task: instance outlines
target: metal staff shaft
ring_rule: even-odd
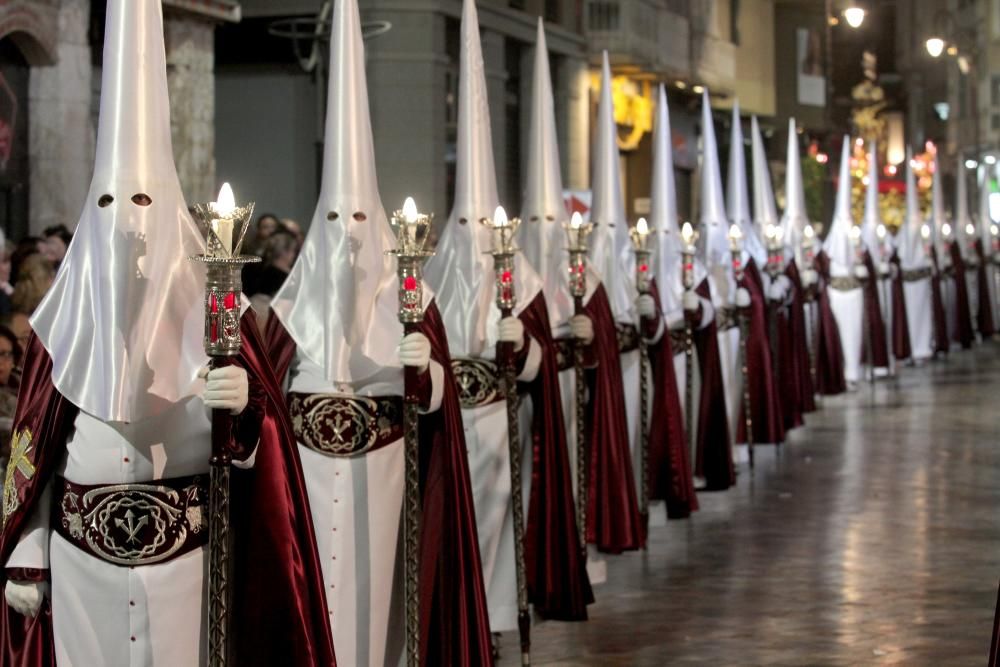
[[[640,330],[639,341],[640,365],[640,470],[640,516],[644,532],[648,532],[649,512],[649,489],[650,473],[648,463],[649,456],[648,399],[648,363],[649,357],[647,344]]]
[[[229,612],[232,600],[231,576],[232,572],[232,536],[230,528],[230,475],[232,459],[229,450],[229,438],[231,431],[231,417],[225,410],[213,409],[212,414],[212,456],[210,461],[209,518],[209,619],[209,666],[222,667],[230,663],[229,628]],[[211,368],[217,368],[227,365],[225,356],[212,359]]]
[[[408,667],[418,667],[420,663],[420,611],[419,588],[420,536],[422,517],[419,484],[419,405],[412,388],[416,382],[416,369],[408,366],[404,372],[405,396],[403,417],[404,435],[404,511],[403,520],[405,565],[404,569],[406,653]],[[403,328],[407,334],[417,331],[417,323],[406,323]]]
[[[688,443],[692,464],[696,466],[697,459],[694,417],[693,395],[694,375],[694,345],[693,324],[686,318],[685,325],[685,417]]]
[[[583,356],[585,344],[577,339],[574,344],[575,404],[576,430],[576,457],[577,491],[576,508],[578,529],[581,553],[584,564],[587,560],[587,507],[589,495],[589,485],[588,481],[589,469],[586,427],[586,381]],[[583,296],[574,296],[575,314],[584,314]]]
[[[750,394],[747,346],[747,340],[749,333],[749,316],[745,309],[740,309],[739,315],[740,343],[740,363],[743,382],[743,406],[745,421],[746,438],[748,449],[749,464],[752,469],[755,465],[752,408]]]

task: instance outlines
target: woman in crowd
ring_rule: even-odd
[[[30,316],[41,301],[52,284],[55,277],[55,271],[51,262],[39,253],[31,254],[21,262],[11,300],[14,311]]]

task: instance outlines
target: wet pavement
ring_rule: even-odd
[[[609,583],[598,587],[589,623],[537,623],[533,629],[533,665],[549,665],[984,665],[988,654],[1000,563],[1000,344],[992,343],[919,368],[903,368],[897,380],[881,380],[872,393],[865,383],[853,394],[825,399],[779,450],[758,447],[756,470],[741,469],[737,487],[725,493],[700,493],[701,509],[692,519],[652,528],[648,551],[609,559]],[[516,632],[503,636],[501,665],[519,665]]]

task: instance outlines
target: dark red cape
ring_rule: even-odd
[[[901,361],[909,359],[912,355],[907,315],[903,274],[901,263],[898,253],[894,252],[891,262],[896,267],[895,276],[892,280],[892,322],[893,352],[896,359]]]
[[[931,279],[932,297],[932,312],[934,327],[934,352],[944,354],[950,350],[950,342],[948,332],[946,310],[943,299],[942,278],[936,247],[931,245],[931,260],[934,268],[934,272]]]
[[[679,395],[674,363],[674,357],[669,332],[665,331],[657,343],[649,345],[647,349],[652,372],[653,394],[648,439],[649,443],[647,465],[650,500],[664,500],[668,518],[685,518],[699,508],[694,486],[693,474],[683,420],[683,412]],[[663,312],[657,284],[654,279],[649,289],[659,312]]]
[[[585,312],[592,319],[595,335],[593,347],[598,366],[587,373],[590,393],[588,430],[589,466],[588,474],[587,539],[603,552],[615,554],[641,548],[643,540],[632,466],[616,325],[603,285],[598,287],[585,307]]]
[[[235,362],[246,370],[252,382],[263,384],[266,396],[255,467],[249,471],[232,470],[232,509],[235,563],[231,634],[234,665],[336,665],[321,572],[315,548],[315,540],[295,441],[272,368],[267,360],[252,312],[242,318],[243,349]],[[52,359],[34,336],[29,343],[14,429],[27,429],[33,436],[30,457],[37,471],[29,480],[15,474],[19,507],[8,517],[0,538],[0,554],[6,563],[44,488],[61,461],[78,409],[58,393],[51,381]],[[55,664],[50,612],[47,601],[36,619],[26,619],[1,603],[0,664],[39,667]]]
[[[868,272],[869,279],[863,283],[864,305],[867,322],[867,333],[870,343],[875,368],[888,368],[889,364],[888,339],[884,320],[882,314],[879,292],[879,274],[876,270],[875,263],[867,249],[864,254],[864,263]],[[863,342],[862,363],[866,363],[868,360],[865,351],[869,345]]]
[[[974,332],[972,326],[972,319],[966,279],[966,266],[957,242],[951,242],[949,246],[953,271],[953,279],[955,286],[956,329],[954,339],[965,349],[970,349],[974,341]]]
[[[559,382],[558,348],[553,337],[544,295],[540,293],[519,315],[527,332],[542,348],[541,366],[535,380],[521,387],[530,393],[532,406],[532,476],[525,531],[525,559],[530,599],[536,611],[544,618],[568,621],[587,620],[586,606],[594,600],[579,541],[572,484],[573,474],[569,463],[567,438]]]
[[[738,286],[747,289],[751,299],[746,347],[747,380],[749,384],[752,419],[753,439],[755,443],[779,444],[785,439],[784,417],[778,391],[769,333],[769,306],[762,278],[754,260],[750,257]],[[737,426],[737,442],[747,443],[745,412],[741,399],[740,406],[740,415]],[[782,355],[782,366],[786,361]]]
[[[420,417],[421,483],[422,505],[420,588],[421,616],[421,664],[466,666],[493,665],[488,616],[460,403],[443,324],[433,302],[427,309],[419,329],[431,342],[433,359],[441,365],[445,375],[443,402],[439,410]],[[295,355],[296,345],[277,317],[271,315],[264,334],[279,378],[284,378]]]
[[[818,330],[816,369],[818,391],[824,395],[835,395],[846,391],[843,352],[839,334],[839,329],[831,308],[827,288],[830,279],[828,258],[824,252],[820,252],[815,259],[815,267],[820,279],[816,286],[817,292],[816,300],[819,323]]]
[[[977,272],[978,295],[979,293],[977,318],[979,331],[984,340],[996,333],[996,324],[993,317],[992,293],[990,289],[988,270],[989,260],[985,255],[981,239],[976,239],[975,248],[979,261]]]
[[[815,411],[815,389],[813,385],[807,328],[805,294],[796,262],[792,260],[786,267],[785,273],[792,285],[792,297],[785,318],[785,327],[779,331],[781,349],[787,351],[785,358],[786,362],[779,369],[785,409],[785,422],[786,430],[803,424],[803,413]]]
[[[694,336],[701,375],[701,390],[699,404],[695,474],[706,481],[706,490],[725,490],[735,484],[735,473],[729,436],[721,360],[719,355],[718,330],[715,319],[707,326],[694,332]],[[712,302],[710,285],[706,278],[695,291],[703,298]]]

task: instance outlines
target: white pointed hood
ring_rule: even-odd
[[[748,255],[753,257],[759,269],[763,269],[767,264],[767,252],[761,232],[768,223],[777,224],[777,219],[766,158],[757,123],[756,115],[751,118],[751,134],[753,169],[753,196],[754,210],[752,215],[749,209],[749,202],[739,207],[739,215],[735,212],[733,206],[729,204],[729,211],[734,222],[739,223],[743,236],[744,256]],[[742,130],[739,117],[738,102],[734,109],[729,171],[730,183],[730,193],[735,185],[745,190],[746,173]],[[739,197],[731,194],[730,199],[740,198],[747,202],[748,197]]]
[[[794,256],[800,269],[805,266],[801,245],[805,227],[810,224],[806,205],[800,158],[798,136],[794,119],[789,119],[789,125],[786,164],[786,177],[785,190],[786,204],[781,220],[786,261],[790,261]]]
[[[980,172],[978,176],[979,194],[979,213],[978,230],[979,238],[983,246],[984,254],[988,257],[992,255],[993,242],[991,230],[992,222],[990,214],[989,200],[990,192],[990,173],[996,167],[984,164],[980,165]]]
[[[657,114],[654,132],[652,181],[651,186],[651,205],[649,221],[656,243],[653,259],[654,273],[661,299],[661,307],[665,313],[672,313],[682,309],[683,282],[682,271],[682,245],[678,220],[669,109],[664,85],[660,84],[658,92]],[[700,260],[696,258],[694,264],[694,283],[697,287],[705,277],[706,272]]]
[[[496,325],[501,317],[495,303],[494,274],[490,231],[479,221],[484,218],[492,219],[499,202],[497,189],[484,65],[477,12],[473,0],[464,0],[461,31],[455,200],[450,216],[441,234],[434,256],[425,265],[425,278],[436,294],[436,302],[442,316],[453,355],[460,357],[493,357],[496,339]],[[541,280],[520,253],[516,256],[514,278],[518,312],[528,305],[542,288]]]
[[[831,261],[831,273],[835,275],[847,275],[854,263],[855,253],[850,236],[850,232],[853,226],[853,221],[851,211],[851,184],[850,161],[852,143],[850,137],[845,134],[843,142],[836,201],[832,224],[823,245],[823,249]]]
[[[172,156],[162,13],[159,0],[109,0],[107,10],[100,111],[93,178],[76,233],[54,283],[32,318],[32,327],[53,360],[52,381],[61,394],[85,412],[106,421],[133,422],[160,413],[171,404],[197,393],[196,374],[207,360],[202,343],[205,269],[188,258],[204,250],[204,236],[187,211]],[[137,195],[146,195],[152,202],[145,206]]]
[[[296,343],[300,353],[322,368],[329,382],[356,382],[370,377],[385,367],[399,366],[394,344],[403,333],[397,317],[397,280],[394,259],[385,253],[396,245],[379,195],[364,65],[364,52],[357,0],[337,0],[333,13],[328,94],[322,179],[319,198],[301,253],[286,281],[271,303],[274,311]]]
[[[969,212],[967,186],[967,175],[962,156],[959,154],[956,172],[956,200],[954,222],[954,238],[963,257],[969,257],[971,251],[969,244],[974,242],[975,232],[971,235],[967,233],[966,226],[973,223]]]
[[[931,237],[938,254],[939,260],[943,261],[944,254],[944,239],[941,227],[948,221],[941,189],[941,172],[940,165],[936,152],[933,161],[931,218],[929,222]]]
[[[721,180],[717,144],[708,91],[703,92],[702,107],[702,129],[703,127],[701,182],[701,240],[705,249],[705,264],[710,271],[719,266],[730,268],[728,232],[729,228],[729,220],[726,210]]]
[[[929,266],[929,261],[921,235],[921,228],[924,223],[918,204],[916,185],[912,167],[912,151],[907,147],[906,160],[906,210],[905,219],[896,236],[896,245],[901,265],[904,270],[914,270]]]
[[[866,190],[864,217],[862,223],[862,241],[873,259],[877,260],[880,256],[880,245],[877,230],[881,222],[879,203],[879,174],[877,160],[877,146],[874,139],[870,143],[868,159],[869,171],[868,176],[869,180]]]
[[[595,144],[593,148],[592,198],[591,221],[595,223],[589,246],[589,258],[595,270],[601,276],[616,322],[634,323],[636,319],[634,304],[635,297],[634,254],[631,248],[621,186],[619,155],[612,97],[610,67],[606,51],[603,56],[601,87],[596,123],[597,123]]]
[[[548,53],[543,23],[542,18],[538,20],[531,113],[523,204],[521,215],[522,221],[515,238],[525,258],[543,280],[543,287],[551,326],[555,329],[567,323],[574,313],[574,304],[569,285],[568,275],[569,267],[566,232],[564,226],[568,218],[562,194],[563,190]],[[598,281],[588,280],[588,289],[594,289]]]

